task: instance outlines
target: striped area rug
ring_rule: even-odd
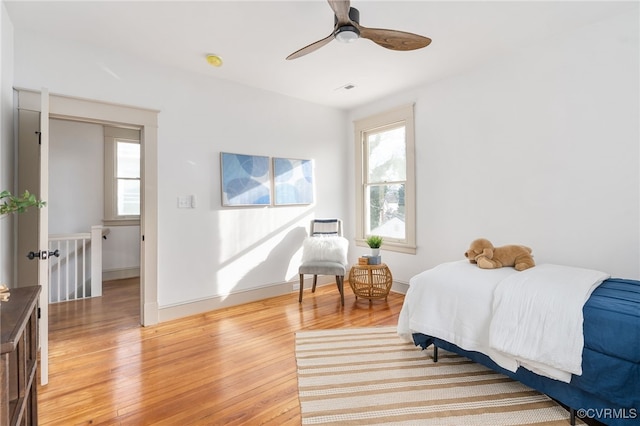
[[[399,338],[396,333],[396,327],[374,327],[368,328],[307,331],[297,332],[295,350],[298,369],[298,385],[303,425],[364,425],[385,424],[408,425],[569,425],[569,413],[548,397],[466,358],[440,350],[438,363],[433,363],[431,347],[426,352]]]

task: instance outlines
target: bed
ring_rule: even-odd
[[[398,321],[398,334],[424,348],[430,345],[460,354],[496,370],[550,396],[569,408],[580,417],[594,418],[603,423],[613,425],[640,424],[640,281],[615,278],[599,271],[555,265],[542,265],[520,272],[510,268],[483,270],[465,260],[442,264],[412,277]]]

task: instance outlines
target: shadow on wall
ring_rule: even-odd
[[[287,233],[283,240],[272,249],[266,259],[248,272],[239,282],[242,288],[246,288],[245,284],[251,285],[257,283],[262,283],[264,279],[264,272],[267,268],[275,275],[282,278],[281,282],[286,282],[291,258],[292,258],[302,245],[304,240],[307,236],[307,230],[303,227],[296,227]],[[264,283],[266,285],[275,283]]]

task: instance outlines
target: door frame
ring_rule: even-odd
[[[54,118],[108,125],[133,126],[141,129],[141,178],[142,182],[141,195],[142,208],[140,222],[140,321],[143,326],[158,324],[158,291],[157,268],[158,241],[157,208],[158,202],[157,179],[157,118],[160,111],[156,110],[49,93],[49,118]],[[28,89],[16,88],[19,93],[20,107],[40,112],[40,91]]]

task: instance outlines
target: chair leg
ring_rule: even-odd
[[[344,277],[342,276],[336,276],[336,282],[340,293],[341,299],[341,305],[344,306]]]
[[[314,275],[313,278],[312,294],[313,293],[315,293],[316,289],[317,279],[317,275]]]
[[[299,303],[303,302],[302,301],[303,294],[304,280],[304,274],[300,274],[300,279],[299,298]]]

